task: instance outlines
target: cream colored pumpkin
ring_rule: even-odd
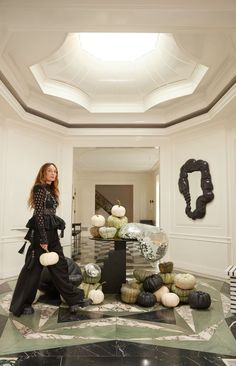
[[[100,288],[102,288],[102,283],[88,283],[82,282],[79,286],[80,289],[84,290],[84,296],[87,297],[88,297],[88,295],[90,291],[95,289],[96,290]]]
[[[47,252],[42,254],[41,254],[39,258],[39,260],[42,266],[47,266],[56,264],[59,260],[59,257],[57,253],[55,252]]]
[[[99,304],[103,302],[104,300],[104,292],[103,294],[102,290],[98,289],[93,289],[92,291],[91,289],[88,295],[88,299],[89,297],[93,302],[93,304]]]
[[[161,296],[161,303],[166,307],[173,308],[171,307],[176,307],[179,303],[180,299],[179,298],[176,294],[172,293],[166,293]]]
[[[161,288],[154,292],[154,294],[157,300],[157,302],[160,302],[161,300],[161,296],[165,294],[165,293],[169,293],[169,291],[168,287],[164,286],[161,287]]]
[[[91,217],[91,222],[93,226],[97,227],[101,227],[105,225],[105,217],[99,214],[96,214]]]
[[[192,275],[188,273],[180,273],[182,274],[177,274],[174,279],[174,283],[178,288],[186,290],[191,289],[193,289],[196,284],[196,278]]]
[[[117,202],[118,204],[113,206],[111,210],[112,215],[117,217],[121,217],[125,216],[126,211],[125,207],[124,207],[120,205],[120,201],[118,199]]]

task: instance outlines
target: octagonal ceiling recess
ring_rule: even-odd
[[[32,66],[30,68],[40,87],[44,93],[69,100],[85,108],[91,113],[111,113],[144,112],[160,103],[193,93],[208,70],[206,66],[198,63],[181,49],[176,43],[172,34],[134,33],[69,33],[61,47],[51,56]]]

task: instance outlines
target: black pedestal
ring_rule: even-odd
[[[114,241],[114,250],[110,250],[108,253],[108,258],[105,259],[103,266],[101,270],[101,278],[100,282],[106,282],[102,286],[103,292],[108,294],[109,293],[111,294],[120,293],[121,285],[126,282],[126,244],[127,240],[120,239],[112,239],[108,240],[102,239],[95,239],[93,240],[106,242],[109,241]]]
[[[114,250],[109,251],[108,256],[104,263],[102,270],[102,274],[101,281],[105,282],[102,287],[104,293],[120,293],[121,285],[126,282],[126,241],[114,241]]]

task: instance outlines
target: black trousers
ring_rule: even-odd
[[[26,255],[25,263],[19,275],[15,288],[9,310],[16,316],[20,316],[23,312],[25,307],[31,305],[34,301],[39,284],[41,274],[43,267],[40,263],[39,258],[41,254],[46,252],[40,247],[39,240],[39,234],[35,231],[32,243],[29,248]],[[57,232],[56,230],[47,231],[48,243],[48,250],[56,252],[59,256],[59,261],[54,265],[48,266],[53,283],[61,295],[69,306],[78,304],[84,297],[84,291],[74,286],[69,280],[68,267],[67,262],[64,256]],[[34,250],[34,256],[32,260],[32,253]]]

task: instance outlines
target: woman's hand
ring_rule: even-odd
[[[40,244],[40,245],[46,252],[48,249],[48,244],[44,243],[46,244]]]

